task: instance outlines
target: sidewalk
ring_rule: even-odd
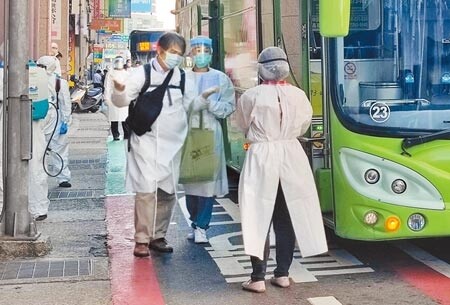
[[[50,211],[46,220],[37,223],[38,231],[51,240],[52,249],[49,255],[39,258],[17,258],[11,261],[0,261],[0,304],[19,305],[33,304],[46,305],[86,305],[111,304],[111,293],[106,240],[107,236],[105,218],[105,194],[107,159],[107,141],[109,125],[104,115],[100,113],[73,114],[73,123],[69,131],[70,143],[70,161],[69,166],[72,173],[72,188],[67,189],[59,188],[55,178],[49,178]]]

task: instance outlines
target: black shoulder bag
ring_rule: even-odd
[[[144,85],[136,100],[130,103],[128,116],[126,122],[133,132],[140,136],[151,130],[151,126],[156,120],[162,109],[164,96],[174,71],[172,68],[161,85],[157,86],[154,90],[147,92],[147,90],[150,85],[150,74],[151,69],[150,64],[145,64],[144,67],[146,78]]]

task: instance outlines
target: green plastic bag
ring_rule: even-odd
[[[202,114],[200,114],[200,128],[192,128],[191,119],[189,119],[189,131],[183,147],[180,170],[179,183],[184,184],[214,181],[217,175],[219,161],[215,151],[214,130],[204,128],[203,125]]]

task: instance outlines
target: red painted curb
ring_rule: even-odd
[[[121,196],[117,197],[107,197],[105,201],[108,238],[108,246],[110,265],[110,271],[112,295],[113,304],[118,305],[124,305],[128,304],[133,305],[163,305],[165,304],[151,258],[137,258],[133,256],[134,240],[134,196]]]
[[[415,265],[414,268],[408,267],[394,267],[395,270],[403,280],[409,283],[420,290],[425,294],[430,297],[436,301],[440,304],[445,305],[450,305],[450,279],[424,265]]]

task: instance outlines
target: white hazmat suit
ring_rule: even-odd
[[[70,125],[71,121],[71,102],[69,88],[67,81],[52,73],[49,78],[49,100],[56,108],[52,106],[49,107],[49,111],[45,119],[44,128],[45,139],[47,143],[50,141],[49,148],[53,151],[60,155],[63,161],[63,167],[61,172],[57,177],[58,183],[67,182],[71,180],[71,173],[68,166],[69,156],[68,133],[62,134],[60,132],[62,124]],[[43,56],[37,62],[45,65],[60,62],[53,56]],[[59,167],[61,166],[61,162],[55,158],[55,154],[51,154],[49,160],[45,160],[51,165]],[[57,78],[59,78],[60,86],[60,90],[58,94],[56,91],[56,86]],[[52,137],[53,130],[55,131]]]
[[[45,152],[46,144],[44,132],[45,121],[46,121],[49,114],[47,112],[47,116],[43,119],[37,120],[33,120],[32,125],[32,157],[29,163],[29,204],[28,209],[34,218],[43,217],[47,215],[50,202],[48,198],[48,178],[43,167],[43,160]],[[49,77],[53,75],[56,68],[56,57],[50,56],[44,56],[40,58],[41,62],[38,59],[38,64],[46,65],[46,72]],[[48,97],[51,101],[51,94],[49,89]],[[49,58],[53,58],[53,60],[47,59]]]
[[[161,113],[153,124],[151,131],[139,136],[130,131],[130,142],[131,150],[127,155],[127,167],[126,186],[128,191],[133,192],[152,193],[156,191],[157,187],[170,194],[175,193],[175,185],[178,180],[181,151],[187,132],[187,119],[186,110],[188,106],[185,101],[194,100],[186,97],[193,94],[186,78],[185,97],[185,99],[179,89],[168,89],[164,98]],[[128,107],[130,101],[136,99],[146,80],[143,66],[132,71],[126,81],[126,90],[122,92],[114,91],[112,95],[112,102],[119,107]],[[151,84],[161,84],[168,73],[164,73],[157,60],[153,59],[150,63],[152,67],[151,78]],[[176,67],[169,85],[178,86],[181,78],[180,70]],[[170,91],[171,97],[169,101],[168,91]],[[148,92],[155,88],[150,86]]]
[[[312,117],[312,108],[306,94],[300,89],[286,83],[275,82],[270,84],[263,84],[247,90],[241,97],[237,105],[236,114],[237,122],[250,144],[242,169],[239,187],[239,197],[244,245],[246,254],[263,259],[263,252],[273,213],[279,184],[282,189],[300,251],[303,257],[320,254],[327,251],[327,247],[319,202],[314,179],[307,156],[297,138],[302,135],[308,130]],[[266,64],[259,64],[259,75],[266,80],[281,80],[287,77],[289,70],[285,61],[286,71],[278,69],[276,60],[278,53],[265,59]]]
[[[193,85],[186,79],[184,96],[179,88],[167,88],[164,96],[162,110],[158,117],[151,127],[151,131],[139,136],[130,130],[129,144],[131,148],[127,155],[126,186],[128,191],[136,193],[135,204],[135,244],[162,243],[165,248],[157,251],[172,252],[171,248],[166,246],[164,240],[169,224],[173,207],[176,202],[176,187],[178,179],[182,147],[188,130],[186,109],[189,107],[188,102],[194,100],[192,89]],[[112,96],[112,102],[119,107],[128,107],[129,103],[137,97],[145,82],[145,73],[144,66],[132,70],[126,81],[125,90],[121,92],[114,89]],[[151,84],[157,84],[161,84],[169,72],[164,70],[155,58],[150,61],[151,69]],[[169,84],[176,87],[181,83],[181,72],[176,66]],[[135,252],[136,256],[148,256],[148,252],[140,254]],[[155,86],[150,85],[148,91],[154,90]]]
[[[105,87],[104,92],[104,100],[108,107],[108,118],[110,122],[124,122],[128,115],[128,107],[116,107],[112,101],[112,94],[114,85],[113,83],[113,79],[124,82],[128,75],[128,71],[124,69],[111,69],[106,75],[104,87]]]
[[[204,128],[214,130],[215,152],[219,160],[219,169],[216,181],[186,184],[183,184],[186,195],[191,195],[207,197],[217,196],[222,197],[228,193],[228,183],[224,150],[222,127],[219,120],[228,117],[235,109],[235,96],[234,87],[229,78],[223,72],[210,68],[208,72],[195,72],[191,70],[186,71],[186,76],[189,81],[197,85],[193,90],[196,97],[195,105],[204,104],[202,112]],[[221,91],[210,96],[207,102],[201,94],[212,87],[219,87]],[[199,127],[200,113],[192,113],[191,123],[193,127]]]

